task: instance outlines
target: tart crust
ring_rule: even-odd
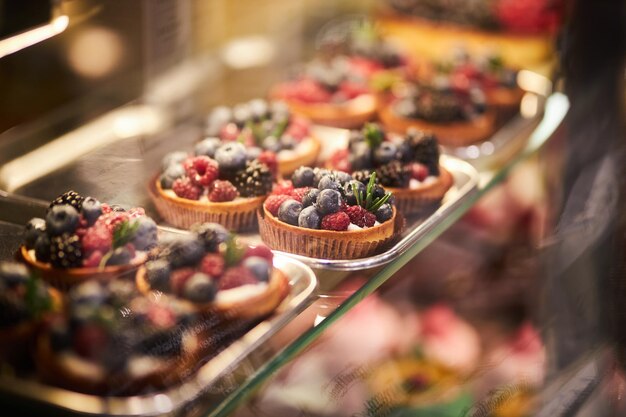
[[[156,176],[149,188],[151,197],[159,214],[169,223],[174,226],[187,229],[195,224],[209,222],[218,223],[230,230],[239,231],[251,229],[256,225],[255,213],[267,196],[253,197],[227,202],[204,202],[185,199],[175,196],[170,196],[164,192]]]
[[[434,182],[416,189],[406,188],[401,188],[385,187],[387,191],[391,192],[395,199],[396,208],[402,213],[406,215],[415,213],[434,204],[439,204],[447,192],[453,185],[453,177],[450,172],[440,165],[440,174]]]
[[[420,119],[407,118],[397,115],[392,109],[392,103],[381,107],[379,114],[381,120],[384,126],[390,130],[399,133],[406,132],[407,129],[414,128],[433,132],[437,137],[440,143],[447,146],[463,146],[471,144],[487,139],[495,130],[496,115],[494,111],[489,109],[483,114],[470,122],[433,123]]]
[[[292,174],[295,170],[301,166],[310,166],[314,165],[321,150],[321,143],[319,139],[313,136],[308,136],[304,141],[308,140],[311,143],[310,148],[307,152],[294,152],[294,154],[286,157],[281,155],[279,151],[277,155],[278,167],[279,174],[284,176]]]
[[[373,255],[394,237],[396,229],[395,223],[397,212],[394,206],[392,218],[381,224],[373,227],[354,231],[336,231],[309,229],[293,226],[280,221],[263,207],[258,213],[259,229],[262,240],[273,249],[294,254],[317,258],[336,259],[344,259],[361,258]]]
[[[227,302],[213,302],[200,304],[193,303],[194,308],[203,313],[214,313],[219,315],[226,320],[254,319],[264,317],[272,313],[288,295],[289,291],[289,284],[288,279],[282,271],[274,267],[267,288],[263,292],[254,295],[244,300],[240,300]],[[146,279],[145,267],[141,267],[137,272],[136,277],[136,285],[140,292],[147,295],[152,291]]]
[[[132,272],[145,262],[148,256],[145,253],[135,257],[131,264],[125,265],[107,266],[101,269],[96,267],[86,267],[62,269],[54,268],[51,264],[41,262],[32,257],[29,251],[25,246],[21,246],[19,250],[19,255],[28,266],[37,271],[46,282],[62,291],[67,291],[72,287],[88,280],[97,280],[106,281]]]

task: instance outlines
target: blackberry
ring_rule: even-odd
[[[54,267],[67,269],[81,266],[83,257],[82,246],[80,239],[77,235],[72,235],[65,233],[61,235],[50,238],[50,262]]]
[[[262,196],[270,193],[272,189],[272,174],[267,166],[257,160],[253,160],[246,164],[246,168],[235,176],[234,184],[242,197],[251,197]]]
[[[393,161],[389,163],[381,166],[376,171],[376,175],[380,182],[385,187],[391,187],[402,188],[408,186],[409,181],[411,176],[410,171],[406,169],[404,165],[398,161]]]
[[[80,213],[84,199],[84,197],[72,190],[70,190],[59,196],[52,201],[48,207],[48,211],[50,211],[52,207],[59,205],[70,205],[76,209]]]
[[[413,160],[424,165],[428,168],[430,175],[439,176],[439,155],[440,157],[438,142],[435,136],[431,134],[425,134],[420,132],[411,134],[409,139],[409,143],[413,151]]]
[[[373,171],[367,170],[369,169],[366,169],[362,170],[354,171],[352,174],[353,179],[367,185],[369,181]],[[378,178],[376,180],[378,183]]]

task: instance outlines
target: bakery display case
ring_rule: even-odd
[[[583,1],[433,0],[324,1],[159,1],[32,0],[23,8],[0,1],[0,115],[0,403],[3,415],[202,416],[619,416],[624,412],[623,319],[623,205],[624,51],[623,38],[624,5]],[[605,20],[605,33],[585,18],[592,15]]]

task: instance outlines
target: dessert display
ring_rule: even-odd
[[[350,172],[355,179],[368,178],[371,173],[376,173],[376,178],[381,185],[394,196],[396,208],[405,215],[415,213],[434,204],[438,204],[453,184],[452,174],[439,164],[439,151],[438,142],[435,136],[415,129],[409,129],[404,135],[387,132],[378,125],[371,123],[366,125],[360,130],[354,130],[350,132],[348,148],[336,151],[325,164],[329,168]]]
[[[258,212],[260,233],[262,240],[273,249],[309,257],[333,259],[346,259],[366,257],[376,253],[400,231],[396,223],[396,210],[392,195],[381,186],[377,184],[375,171],[369,176],[354,177],[344,171],[333,171],[321,168],[300,167],[292,176],[291,180],[278,185],[263,206],[263,210]]]
[[[200,362],[202,334],[194,329],[194,312],[187,309],[186,305],[164,296],[157,299],[139,295],[132,281],[115,280],[107,282],[89,281],[72,288],[67,295],[67,313],[53,321],[38,337],[35,360],[39,375],[44,382],[74,391],[91,394],[114,396],[130,395],[142,393],[180,383]]]
[[[245,245],[218,224],[207,223],[195,227],[192,234],[165,243],[157,249],[158,255],[138,271],[136,279],[137,285],[141,292],[147,294],[151,292],[163,293],[191,304],[194,311],[206,313],[214,313],[225,319],[256,319],[264,317],[273,312],[288,294],[288,279],[281,270],[273,266],[273,254],[265,245],[253,246]]]
[[[29,351],[32,346],[37,331],[56,312],[60,309],[61,300],[59,294],[33,275],[23,264],[10,262],[0,262],[0,341],[0,364],[8,364],[14,367],[22,367],[26,361]]]
[[[194,152],[195,156],[207,156],[214,159],[218,148],[225,142],[241,142],[246,148],[247,159],[259,159],[270,167],[275,174],[288,175],[301,165],[311,165],[316,161],[321,145],[318,139],[311,134],[310,122],[307,118],[291,114],[286,104],[280,101],[268,102],[262,99],[254,99],[248,102],[238,104],[232,107],[221,106],[214,109],[206,119],[205,133],[206,137],[195,145]]]
[[[24,243],[20,249],[20,256],[29,266],[41,274],[42,278],[62,290],[88,279],[109,279],[134,269],[147,259],[147,251],[157,244],[157,225],[152,219],[146,216],[143,208],[134,208],[126,210],[119,206],[102,203],[93,197],[84,197],[74,191],[69,191],[54,199],[48,208],[45,218],[33,218],[26,224],[24,232]]]
[[[188,228],[195,224],[207,222],[213,222],[221,224],[230,230],[238,231],[252,228],[256,225],[255,213],[272,189],[275,178],[272,168],[276,166],[275,154],[262,152],[252,158],[246,147],[237,140],[219,144],[211,157],[205,154],[193,155],[178,151],[167,154],[163,159],[162,167],[163,171],[154,181],[151,196],[158,212],[168,223],[177,227]]]

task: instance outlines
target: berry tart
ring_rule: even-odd
[[[367,178],[374,172],[379,183],[395,196],[396,208],[405,215],[415,213],[440,202],[453,183],[452,175],[439,162],[439,149],[437,140],[434,135],[413,129],[409,130],[404,136],[386,132],[376,124],[371,123],[365,125],[363,129],[350,132],[348,148],[336,151],[326,162],[327,168],[347,171],[357,179]]]
[[[263,241],[273,249],[310,257],[332,259],[347,259],[367,257],[378,251],[392,239],[399,231],[400,227],[396,225],[396,210],[391,194],[376,183],[376,174],[359,180],[344,172],[317,168],[301,167],[292,175],[292,180],[279,184],[258,213],[260,234]]]
[[[219,224],[206,223],[194,227],[192,234],[175,239],[160,246],[156,258],[149,261],[138,272],[136,278],[137,286],[141,292],[146,294],[153,292],[164,293],[190,303],[195,311],[202,313],[213,313],[226,320],[239,319],[258,319],[268,315],[274,311],[288,294],[289,283],[286,276],[281,270],[273,267],[273,253],[265,246],[246,246]]]
[[[153,219],[146,216],[143,208],[133,208],[127,211],[120,206],[103,203],[92,197],[84,197],[73,191],[68,191],[54,200],[49,206],[45,218],[32,218],[25,227],[23,244],[20,249],[20,256],[29,266],[39,272],[43,279],[62,290],[88,279],[109,279],[133,270],[147,259],[147,253],[157,242],[157,226]]]
[[[245,147],[241,142],[231,141],[219,145],[215,150],[212,157],[205,155],[190,155],[185,152],[173,152],[165,156],[162,163],[163,171],[154,181],[151,188],[151,196],[158,212],[167,222],[177,227],[188,228],[195,224],[207,222],[213,222],[221,224],[230,230],[242,231],[252,228],[256,225],[255,213],[271,190],[275,177],[271,170],[272,163],[263,153],[251,160]]]
[[[35,339],[36,333],[44,323],[52,317],[54,313],[60,310],[61,302],[60,294],[35,277],[22,263],[2,262],[0,266],[0,341],[0,362],[20,369],[27,361],[28,354]]]
[[[391,93],[387,95],[380,109],[379,114],[381,121],[388,130],[403,133],[412,128],[433,132],[438,137],[440,144],[448,146],[465,146],[488,138],[495,130],[495,112],[487,106],[485,94],[480,87],[467,85],[459,86],[451,83],[447,78],[434,77],[427,82],[417,82],[409,81],[395,85]]]
[[[201,337],[196,327],[197,320],[193,311],[189,311],[185,305],[164,296],[158,299],[146,297],[139,294],[131,281],[114,280],[106,282],[89,281],[73,287],[67,295],[66,314],[53,321],[38,337],[35,355],[35,360],[40,377],[47,383],[71,390],[89,394],[113,396],[133,395],[177,384],[192,372],[201,358]]]
[[[215,108],[207,117],[205,133],[206,137],[195,146],[194,152],[197,157],[202,155],[215,158],[215,152],[222,142],[238,141],[246,145],[247,159],[254,159],[259,158],[280,174],[291,174],[298,166],[314,164],[321,149],[321,142],[311,134],[310,121],[304,117],[292,115],[288,107],[284,102],[276,101],[270,103],[262,99],[255,99],[248,102],[235,105],[231,108],[223,106]]]
[[[375,116],[377,105],[377,97],[369,87],[367,78],[359,71],[353,68],[353,63],[347,56],[335,56],[328,58],[319,58],[307,64],[302,72],[294,80],[281,83],[273,88],[270,95],[274,98],[286,101],[293,112],[306,117],[316,123],[343,128],[353,128],[361,125]]]

